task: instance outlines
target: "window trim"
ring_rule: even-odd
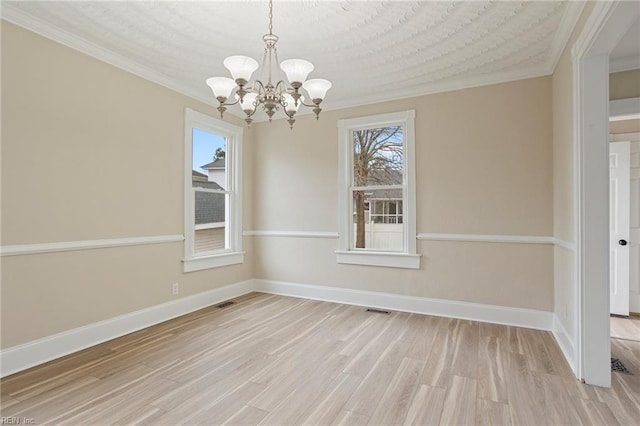
[[[185,107],[184,136],[184,227],[185,236],[183,267],[183,272],[189,272],[243,263],[245,253],[242,249],[242,154],[243,128]],[[193,128],[227,137],[226,160],[231,173],[227,173],[227,184],[225,189],[229,194],[229,202],[227,208],[229,212],[228,234],[229,248],[225,249],[205,252],[195,253],[194,249],[195,237],[194,196],[195,192],[192,187],[192,166]]]
[[[421,255],[417,253],[416,234],[416,187],[415,164],[415,110],[404,111],[342,120],[338,120],[339,174],[338,178],[339,188],[338,210],[339,220],[339,248],[335,251],[337,263],[404,268],[419,269]],[[352,149],[351,131],[390,125],[402,125],[404,134],[404,163],[403,184],[403,225],[404,229],[403,242],[404,251],[390,251],[358,250],[350,248],[353,231],[353,202],[351,194],[352,186]]]

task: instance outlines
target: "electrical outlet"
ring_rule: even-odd
[[[179,283],[173,283],[172,286],[172,295],[174,295],[174,296],[179,294]]]

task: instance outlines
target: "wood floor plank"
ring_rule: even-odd
[[[266,385],[265,391],[250,401],[248,405],[270,412],[270,415],[278,415],[284,418],[290,418],[292,423],[296,422],[298,417],[303,415],[310,403],[314,401],[318,393],[322,392],[324,386],[340,374],[348,361],[348,357],[338,354],[333,354],[323,362],[316,364],[312,370],[289,380],[288,376],[284,376],[279,380]],[[273,421],[274,417],[268,417],[264,421]],[[299,405],[304,405],[301,411]]]
[[[135,414],[141,406],[146,407],[150,407],[149,402],[158,397],[177,387],[178,384],[159,378],[151,378],[147,381],[139,382],[123,389],[111,398],[99,400],[97,400],[89,407],[76,411],[72,411],[60,417],[56,420],[56,424],[81,425],[102,424],[111,424],[123,417]],[[147,417],[157,413],[160,410],[155,410],[155,413],[147,413]]]
[[[613,338],[630,340],[635,341],[640,341],[640,317],[633,316],[626,318],[611,316],[610,319],[610,334]]]
[[[511,418],[508,404],[478,399],[476,403],[476,416],[475,425],[512,425]]]
[[[508,353],[504,364],[508,395],[508,400],[512,424],[530,425],[534,426],[539,425],[546,424],[546,420],[544,416],[542,402],[543,398],[541,393],[540,384],[536,382],[531,372],[528,368],[527,360],[523,354]]]
[[[247,382],[209,408],[200,412],[196,415],[188,418],[184,417],[180,422],[189,422],[195,424],[211,424],[216,425],[225,423],[244,407],[247,402],[264,390],[265,386],[251,382]]]
[[[356,376],[365,377],[368,373],[378,361],[380,357],[391,343],[395,341],[399,334],[403,331],[410,316],[409,314],[399,313],[394,313],[396,319],[391,321],[356,354],[345,368],[345,373],[351,374]]]
[[[576,412],[580,418],[579,424],[603,425],[612,426],[620,425],[620,422],[616,418],[611,410],[605,403],[598,401],[575,398],[570,398],[570,401],[574,407]]]
[[[337,426],[363,426],[369,424],[369,417],[365,415],[357,413],[352,412],[347,410],[343,410],[337,417],[333,424]]]
[[[640,403],[638,403],[638,395],[635,395],[626,388],[619,378],[624,374],[618,373],[612,373],[612,388],[606,388],[596,387],[595,389],[598,396],[601,401],[607,404],[620,424],[638,424],[638,412],[640,412]]]
[[[159,420],[165,413],[161,410],[150,405],[140,405],[135,410],[130,412],[114,421],[113,424],[117,426],[122,426],[136,424],[136,425],[151,424],[158,424]]]
[[[374,413],[386,389],[385,385],[391,382],[405,356],[407,349],[402,342],[397,340],[390,344],[379,358],[378,362],[374,365],[363,379],[360,385],[354,392],[346,404],[344,409],[363,414],[369,417]]]
[[[340,352],[344,355],[356,357],[355,356],[359,353],[383,330],[389,327],[389,325],[397,319],[399,314],[397,312],[393,312],[389,315],[385,315],[373,313],[369,313],[368,317],[362,325],[356,329],[350,340]]]
[[[439,424],[446,395],[446,389],[442,388],[433,387],[426,385],[421,385],[412,400],[403,425],[434,425]]]
[[[380,403],[372,415],[370,421],[373,424],[402,424],[407,415],[412,400],[419,384],[420,377],[426,361],[417,360],[410,358],[404,358],[401,363],[397,371],[383,395]]]
[[[38,424],[122,424],[156,425],[173,423],[260,424],[524,424],[637,424],[640,410],[640,341],[612,339],[612,355],[621,359],[633,374],[614,373],[610,390],[577,382],[550,332],[397,312],[386,315],[371,313],[361,307],[256,293],[237,298],[234,304],[224,308],[210,307],[124,336],[0,380],[0,404],[2,415],[32,418]]]
[[[336,383],[330,387],[329,392],[318,396],[312,405],[307,409],[307,413],[302,419],[302,424],[321,425],[333,423],[355,390],[362,382],[362,378],[346,374],[342,374],[335,379]]]
[[[406,354],[407,357],[419,360],[426,360],[430,354],[432,346],[438,330],[441,318],[432,316],[420,315],[414,315],[414,319],[417,323],[418,331],[411,342],[408,350]]]
[[[569,394],[564,389],[565,385],[560,376],[545,373],[531,372],[532,376],[536,379],[542,394],[542,405],[544,414],[548,424],[578,424],[580,421],[580,416],[576,413],[574,404],[571,403]]]
[[[456,348],[461,321],[456,319],[443,319],[434,340],[433,345],[423,372],[422,383],[433,386],[446,388],[450,380],[451,372],[451,361]]]
[[[443,407],[440,423],[446,425],[469,425],[474,423],[476,418],[476,396],[477,380],[455,375],[451,377],[451,382],[447,390],[447,393]]]
[[[268,369],[271,365],[277,361],[277,357],[261,353],[248,353],[240,356],[237,361],[227,368],[216,368],[212,365],[212,373],[191,381],[162,396],[151,402],[151,405],[169,412],[190,401],[199,399],[204,391],[222,397],[251,379],[252,376]]]
[[[239,410],[231,417],[224,422],[225,425],[256,425],[260,423],[268,414],[268,412],[246,405]]]
[[[478,377],[479,341],[479,327],[477,322],[467,321],[461,321],[452,357],[451,366],[456,375],[477,379]]]
[[[504,362],[503,357],[507,355],[500,347],[501,340],[496,336],[491,335],[482,338],[479,346],[478,365],[478,398],[499,403],[508,403],[507,390],[507,385],[505,379]]]

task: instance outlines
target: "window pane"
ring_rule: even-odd
[[[195,203],[195,221],[194,250],[196,253],[200,252],[224,249],[228,247],[226,235],[226,209],[228,195],[198,191],[196,190],[194,195]]]
[[[194,197],[194,249],[195,253],[229,248],[226,229],[228,225],[228,195],[221,193],[213,193],[196,190],[200,188],[221,191],[227,189],[226,141],[225,137],[194,128],[192,136],[193,143],[192,148],[193,155],[192,162],[192,186],[195,190]]]
[[[390,126],[389,127],[365,129],[352,132],[353,150],[353,186],[391,185],[396,184],[402,184],[403,166],[403,126]]]
[[[227,148],[226,139],[222,136],[206,132],[202,130],[193,128],[193,148],[192,175],[194,181],[203,181],[214,182],[218,185],[216,188],[227,189],[227,181],[226,152]]]
[[[388,190],[352,191],[354,208],[353,217],[353,233],[352,248],[377,250],[382,251],[403,251],[404,232],[401,209],[402,201],[402,189],[390,189]],[[371,206],[370,210],[365,209],[367,204]]]

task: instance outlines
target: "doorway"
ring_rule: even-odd
[[[583,32],[574,44],[574,129],[576,152],[576,233],[577,245],[576,268],[578,309],[577,356],[576,363],[578,376],[590,384],[607,387],[611,386],[611,376],[610,359],[611,349],[609,319],[610,312],[609,291],[603,284],[609,282],[609,213],[608,120],[609,116],[608,93],[609,55],[629,28],[637,22],[640,11],[635,2],[596,3]]]

